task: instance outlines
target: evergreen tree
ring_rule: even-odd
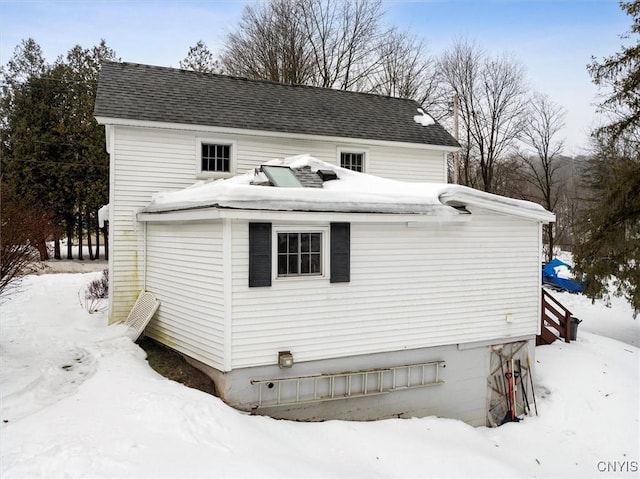
[[[32,40],[28,40],[16,49],[16,53],[3,72],[2,123],[2,175],[7,187],[12,189],[27,204],[35,206],[43,213],[54,218],[54,224],[59,224],[62,214],[63,207],[61,199],[65,187],[60,182],[60,175],[64,173],[64,165],[59,162],[64,155],[64,137],[61,128],[61,105],[64,92],[59,77],[60,72],[58,67],[46,66],[42,60],[32,54],[40,49]],[[42,231],[33,244],[38,250],[42,259],[49,259],[45,241],[50,231]]]
[[[203,41],[199,40],[195,46],[190,47],[187,56],[182,60],[179,63],[180,68],[193,71],[207,73],[221,73],[221,67],[218,61],[214,59],[213,55]]]
[[[632,19],[631,31],[621,37],[632,42],[629,46],[622,47],[621,51],[605,59],[601,62],[594,59],[588,67],[593,81],[596,85],[610,89],[612,93],[600,106],[601,111],[609,114],[612,121],[597,132],[609,134],[613,140],[625,134],[637,142],[640,125],[640,45],[637,38],[640,33],[640,1],[622,2],[621,7]]]
[[[82,240],[85,227],[91,232],[91,227],[97,222],[96,211],[108,201],[108,176],[109,158],[105,150],[104,128],[98,125],[93,115],[100,66],[103,61],[116,59],[115,52],[102,40],[100,44],[90,49],[84,49],[77,45],[68,52],[65,63],[66,109],[67,114],[63,119],[67,136],[69,161],[75,165],[68,178],[74,189],[70,196],[75,198],[73,210],[75,214],[76,224],[75,232],[79,240],[79,259],[83,259],[82,250]],[[94,259],[94,252],[89,248],[90,259]]]
[[[589,67],[594,82],[598,85],[611,87],[611,95],[602,103],[602,109],[610,114],[611,122],[596,131],[594,135],[596,150],[586,169],[585,180],[593,192],[580,222],[582,237],[574,252],[577,269],[587,276],[587,292],[593,297],[603,296],[609,279],[615,277],[615,291],[629,299],[637,314],[640,308],[640,107],[638,91],[640,91],[640,44],[637,37],[640,32],[640,0],[622,3],[622,7],[633,19],[632,30],[626,38],[635,38],[635,43],[601,62],[594,61]]]
[[[2,71],[3,87],[0,105],[2,116],[2,179],[25,201],[51,216],[58,227],[53,232],[57,241],[61,229],[66,229],[69,238],[67,256],[71,259],[71,239],[75,236],[82,237],[86,225],[95,222],[95,211],[108,201],[108,156],[105,151],[104,129],[98,125],[93,116],[99,68],[102,61],[115,59],[115,53],[103,42],[89,50],[77,46],[71,49],[65,58],[60,56],[52,66],[45,63],[35,42],[29,38],[16,49],[14,56]],[[44,242],[48,235],[43,235],[41,253],[42,259],[48,258]],[[57,247],[56,257],[61,256]],[[90,218],[84,218],[89,211]]]

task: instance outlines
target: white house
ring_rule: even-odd
[[[321,160],[384,177],[412,181],[446,182],[446,154],[458,148],[458,143],[438,124],[423,126],[413,121],[419,104],[409,100],[302,86],[295,86],[137,64],[106,62],[101,67],[95,112],[98,122],[105,125],[110,156],[110,276],[111,284],[110,311],[112,322],[126,317],[141,287],[139,248],[142,235],[134,213],[146,206],[155,192],[186,187],[198,179],[229,177],[253,168],[270,159],[308,153]]]
[[[221,397],[235,408],[286,418],[307,419],[343,418],[352,419],[438,415],[463,419],[472,424],[485,424],[492,399],[492,353],[509,350],[528,360],[540,323],[540,261],[542,224],[553,220],[553,215],[536,205],[446,184],[446,154],[457,149],[457,142],[409,100],[273,83],[133,64],[106,63],[101,72],[96,109],[97,120],[106,126],[108,149],[111,155],[110,238],[111,318],[116,321],[126,315],[140,290],[152,291],[162,303],[146,334],[184,354],[213,377]],[[272,162],[302,151],[311,154]]]

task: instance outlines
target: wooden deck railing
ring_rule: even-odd
[[[570,342],[571,332],[571,323],[572,313],[547,291],[542,288],[541,303],[541,333],[537,338],[537,344],[550,344],[560,337],[564,337],[565,342]]]

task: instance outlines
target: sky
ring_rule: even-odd
[[[567,154],[583,154],[588,146],[588,133],[598,124],[595,105],[599,100],[597,88],[593,85],[586,69],[593,56],[600,59],[618,52],[624,41],[619,37],[630,29],[631,21],[615,0],[384,0],[385,22],[411,32],[426,42],[430,54],[437,55],[449,48],[456,39],[467,39],[475,42],[491,54],[510,56],[525,65],[529,89],[545,93],[567,110],[566,126],[560,137],[566,138]],[[49,62],[78,44],[87,48],[104,39],[123,61],[176,67],[198,40],[203,40],[214,54],[220,52],[226,36],[238,26],[244,6],[255,2],[224,0],[180,1],[170,0],[114,0],[60,1],[28,0],[14,1],[0,0],[0,64],[5,65],[22,39],[33,37],[40,46]]]

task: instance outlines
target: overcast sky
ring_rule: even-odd
[[[408,29],[426,40],[430,53],[437,55],[449,47],[456,38],[470,38],[490,52],[511,54],[526,66],[530,88],[546,93],[568,110],[564,134],[570,153],[580,153],[587,144],[588,133],[596,123],[595,108],[597,90],[591,83],[586,67],[592,55],[601,58],[615,53],[623,43],[619,36],[629,30],[632,20],[624,14],[615,0],[449,0],[415,1],[389,0],[384,2],[386,12],[385,19],[389,24]],[[214,0],[204,1],[144,0],[35,1],[31,0],[12,1],[0,0],[0,62],[4,66],[22,39],[32,37],[42,47],[47,60],[51,61],[77,44],[87,48],[97,44],[103,37],[123,61],[178,67],[179,62],[198,40],[203,40],[216,55],[227,33],[235,28],[247,1]]]

